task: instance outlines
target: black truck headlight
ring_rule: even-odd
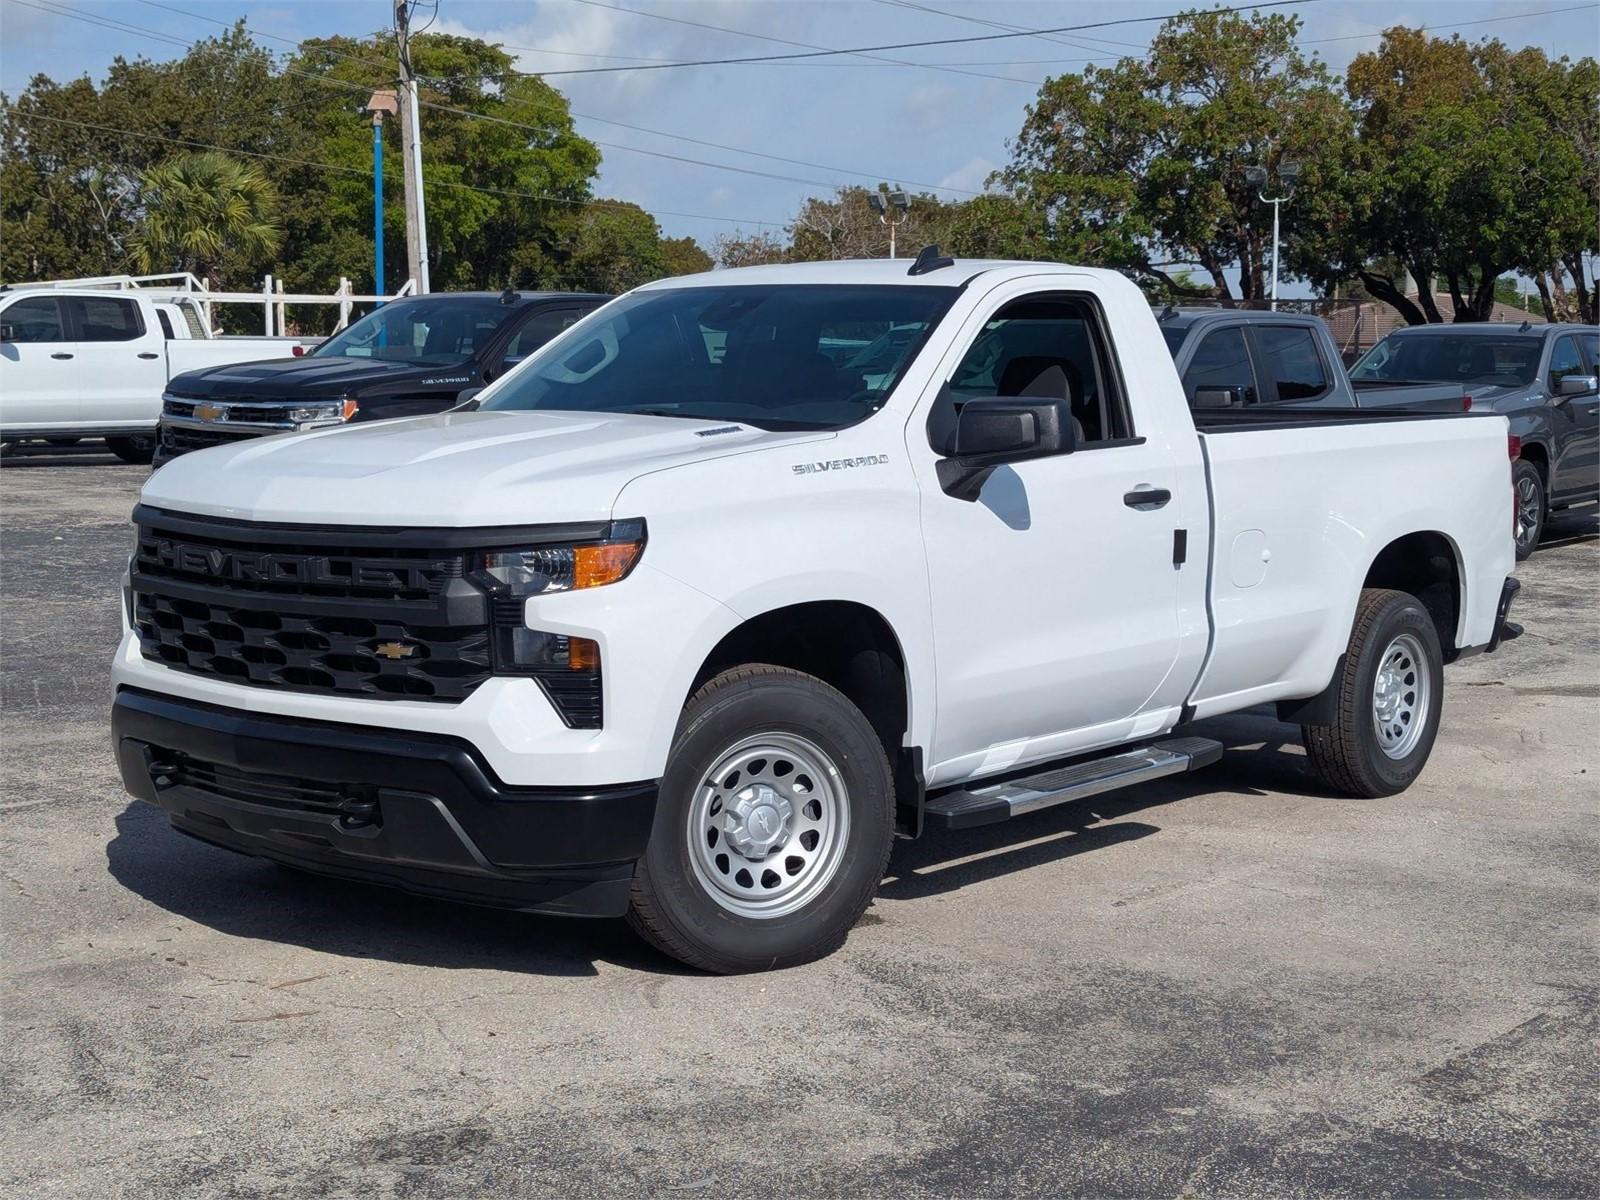
[[[601,539],[492,550],[474,555],[473,579],[491,596],[493,661],[495,673],[534,676],[569,728],[600,728],[602,714],[602,676],[599,644],[591,639],[532,629],[525,624],[524,603],[529,597],[608,585],[628,576],[645,548],[644,521],[614,522]]]

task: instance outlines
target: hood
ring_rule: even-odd
[[[1503,402],[1512,401],[1522,401],[1528,399],[1533,392],[1542,392],[1542,386],[1536,381],[1531,383],[1508,386],[1493,386],[1469,385],[1466,390],[1472,395],[1474,409],[1494,409]]]
[[[733,423],[621,414],[492,411],[459,412],[255,439],[183,455],[157,471],[143,487],[142,501],[161,508],[247,520],[313,524],[458,527],[610,520],[615,497],[628,482],[644,474],[726,455],[829,439],[830,432],[771,432]]]
[[[471,361],[451,367],[423,366],[362,358],[310,356],[272,359],[226,365],[185,373],[172,379],[167,391],[186,398],[223,399],[247,399],[335,397],[363,387],[405,381],[428,383],[449,379],[459,388],[461,379],[475,374],[476,367]]]

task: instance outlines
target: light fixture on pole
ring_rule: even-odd
[[[1245,176],[1250,185],[1256,189],[1259,200],[1273,205],[1273,241],[1271,291],[1271,309],[1276,312],[1278,296],[1280,245],[1280,206],[1292,193],[1300,173],[1300,164],[1296,160],[1284,159],[1279,161],[1276,172],[1281,188],[1279,194],[1269,197],[1265,192],[1269,179],[1269,173],[1265,167],[1257,165],[1245,168]]]
[[[896,231],[899,225],[903,223],[909,211],[910,199],[908,195],[902,188],[897,187],[886,194],[882,190],[869,193],[868,198],[869,207],[877,214],[880,222],[888,226],[890,235],[890,259],[896,258]],[[894,211],[900,213],[897,220],[893,215]]]

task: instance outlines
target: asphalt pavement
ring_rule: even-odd
[[[1600,547],[1593,508],[1554,519],[1552,540],[1519,570],[1526,637],[1448,670],[1442,734],[1425,775],[1406,795],[1372,802],[1329,797],[1311,779],[1294,729],[1256,712],[1198,725],[1231,749],[1211,770],[987,828],[898,844],[878,900],[837,955],[786,973],[719,979],[689,972],[636,942],[621,922],[577,922],[460,907],[303,876],[185,839],[121,790],[110,755],[108,662],[118,634],[118,581],[132,540],[127,516],[146,473],[89,448],[0,462],[0,883],[4,928],[0,1189],[14,1197],[894,1196],[1594,1196],[1599,1193],[1600,707]]]

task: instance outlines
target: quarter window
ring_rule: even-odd
[[[77,323],[77,340],[84,342],[135,340],[144,334],[144,325],[136,302],[112,297],[73,297],[68,299]]]
[[[579,320],[583,314],[580,310],[569,308],[541,310],[528,319],[513,337],[505,352],[504,363],[508,367],[517,363]]]
[[[1256,327],[1255,336],[1261,356],[1260,366],[1264,383],[1274,388],[1277,401],[1287,402],[1312,399],[1325,395],[1329,388],[1329,380],[1312,331],[1304,326],[1280,326],[1264,324]]]
[[[0,313],[0,324],[10,325],[10,340],[19,343],[42,343],[66,341],[65,325],[58,297],[31,297],[18,301]]]

